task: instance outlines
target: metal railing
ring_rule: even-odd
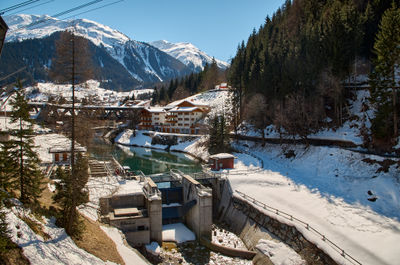
[[[136,170],[135,173],[138,177],[139,175],[139,180],[140,182],[144,182],[144,181],[146,177],[146,175],[140,170]]]
[[[181,180],[183,175],[184,175],[184,173],[178,169],[171,169],[170,172],[171,177],[172,177],[177,180]]]
[[[353,263],[354,264],[359,264],[361,265],[361,262],[360,262],[346,252],[336,244],[330,240],[323,234],[314,228],[309,224],[297,218],[292,215],[273,207],[266,205],[266,204],[255,199],[238,190],[235,190],[236,194],[237,193],[246,200],[252,203],[257,206],[261,207],[265,210],[272,212],[281,217],[294,222],[297,222],[304,226],[306,229],[319,235],[322,241],[326,242],[329,245],[344,258]]]

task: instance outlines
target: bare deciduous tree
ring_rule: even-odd
[[[267,107],[266,99],[265,99],[264,95],[260,94],[255,94],[249,101],[247,104],[247,108],[245,110],[245,116],[248,121],[257,129],[259,130],[262,136],[263,141],[263,145],[265,142],[265,135],[264,130],[266,127],[268,122]]]
[[[76,234],[76,223],[78,219],[78,216],[76,207],[83,202],[77,200],[74,194],[79,193],[81,188],[78,184],[83,181],[79,178],[88,172],[80,172],[80,170],[85,170],[86,166],[79,166],[75,167],[75,143],[76,139],[75,126],[75,88],[76,84],[81,83],[88,80],[92,75],[90,64],[90,58],[88,48],[88,41],[84,38],[75,36],[74,31],[66,31],[61,33],[60,38],[56,44],[56,57],[53,61],[50,73],[50,76],[59,83],[70,83],[72,91],[72,103],[70,136],[71,140],[71,154],[70,158],[71,170],[67,180],[64,181],[64,185],[70,185],[66,190],[70,192],[65,195],[71,198],[68,207],[64,207],[63,212],[64,219],[63,224],[68,234]],[[83,161],[78,161],[78,165],[82,162]]]

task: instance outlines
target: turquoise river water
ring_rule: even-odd
[[[167,151],[138,147],[130,147],[112,144],[100,139],[95,139],[93,142],[88,148],[89,153],[94,157],[100,159],[108,158],[112,155],[121,165],[130,167],[132,171],[140,170],[145,174],[153,174],[166,172],[172,169],[178,169],[185,173],[197,172],[201,171],[201,162],[186,154],[177,152],[167,152]]]

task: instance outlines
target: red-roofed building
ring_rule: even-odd
[[[220,154],[215,154],[210,156],[209,159],[210,166],[212,170],[218,170],[216,171],[223,169],[230,169],[234,168],[234,158],[235,158],[232,154],[226,153],[218,153]]]
[[[199,121],[204,118],[205,114],[209,111],[209,105],[197,104],[187,101],[183,101],[178,104],[173,106],[168,106],[164,108],[146,108],[141,111],[141,122],[138,129],[147,130],[153,130],[170,133],[197,134],[200,132],[201,125]]]

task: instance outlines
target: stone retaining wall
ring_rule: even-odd
[[[224,246],[217,244],[216,244],[205,238],[200,238],[200,243],[207,247],[209,249],[213,251],[218,252],[224,255],[232,257],[238,257],[251,260],[258,253],[251,251],[238,249]]]
[[[218,207],[219,221],[229,224],[231,230],[241,238],[249,250],[257,251],[256,257],[254,258],[253,263],[258,265],[265,264],[270,264],[269,258],[260,253],[254,248],[260,239],[270,239],[277,238],[288,245],[302,257],[308,264],[329,265],[336,265],[337,263],[328,255],[311,242],[304,238],[302,234],[293,226],[282,223],[260,211],[248,202],[238,197],[233,196],[229,182],[225,181],[220,203]]]

